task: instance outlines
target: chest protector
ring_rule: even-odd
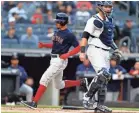
[[[103,28],[104,28],[102,33],[100,34],[99,38],[102,42],[104,44],[109,47],[111,46],[109,45],[111,45],[113,41],[114,31],[114,26],[112,22],[112,18],[108,18],[108,21],[104,20],[102,20],[98,19],[103,23]],[[98,18],[100,17],[95,17]]]

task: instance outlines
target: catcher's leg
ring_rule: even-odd
[[[107,90],[106,86],[103,87],[98,90],[98,101],[100,104],[104,104],[106,98],[106,94]]]
[[[105,84],[107,84],[111,76],[112,75],[108,72],[110,65],[109,61],[110,57],[109,51],[105,51],[99,48],[94,47],[96,46],[90,45],[92,46],[89,46],[87,51],[87,55],[91,63],[97,74],[96,78],[95,76],[94,78],[90,85],[89,90],[85,95],[83,100],[88,100],[86,101],[82,101],[87,103],[83,105],[85,105],[89,108],[91,104],[90,105],[90,100],[100,88],[104,87]],[[94,104],[92,105],[93,107],[94,108],[98,109],[98,108],[100,109],[101,108],[98,101],[97,104],[95,101]],[[95,106],[93,106],[94,105],[95,103]]]
[[[97,76],[95,76],[90,85],[88,92],[84,95],[83,102],[84,107],[90,109],[90,104],[92,107],[91,103],[92,104],[90,100],[95,94],[98,90],[101,90],[101,88],[105,86],[107,84],[111,77],[111,74],[104,68],[102,68],[99,72]],[[100,107],[98,103],[97,102],[97,106],[94,101],[95,106],[93,106],[93,108],[97,108],[100,109]],[[104,98],[104,94],[103,97],[101,94],[101,100],[105,100],[102,98]],[[102,95],[102,90],[101,92]]]
[[[98,75],[94,77],[93,81],[90,86],[88,92],[86,94],[87,97],[93,97],[96,92],[101,88],[105,86],[103,85],[106,85],[110,79],[111,78],[111,74],[104,68],[102,69],[101,69]]]
[[[106,95],[107,89],[105,85],[104,87],[100,88],[97,93],[97,98],[98,96],[97,100],[100,105],[104,105],[105,99],[106,99]],[[97,109],[96,108],[95,113],[99,112],[101,111]]]

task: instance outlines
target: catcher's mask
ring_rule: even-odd
[[[113,11],[113,5],[112,1],[98,1],[97,4],[98,9],[103,12],[104,16],[107,17],[111,16]],[[110,12],[108,12],[104,11],[103,6],[111,6],[112,7]]]

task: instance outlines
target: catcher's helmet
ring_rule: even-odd
[[[97,4],[99,6],[113,6],[112,1],[98,1]]]
[[[98,8],[104,13],[104,15],[108,16],[112,15],[113,9],[113,5],[112,1],[98,1],[97,4]],[[105,12],[102,7],[103,6],[112,6],[112,8],[111,12]]]
[[[60,25],[64,26],[65,25],[68,23],[68,15],[64,13],[57,13],[56,16],[55,22],[60,23]]]

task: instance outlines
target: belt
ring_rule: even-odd
[[[59,56],[59,54],[51,54],[51,57],[54,58],[58,58]]]
[[[99,48],[105,51],[111,51],[109,49],[105,49],[97,46],[95,46],[95,48]]]

